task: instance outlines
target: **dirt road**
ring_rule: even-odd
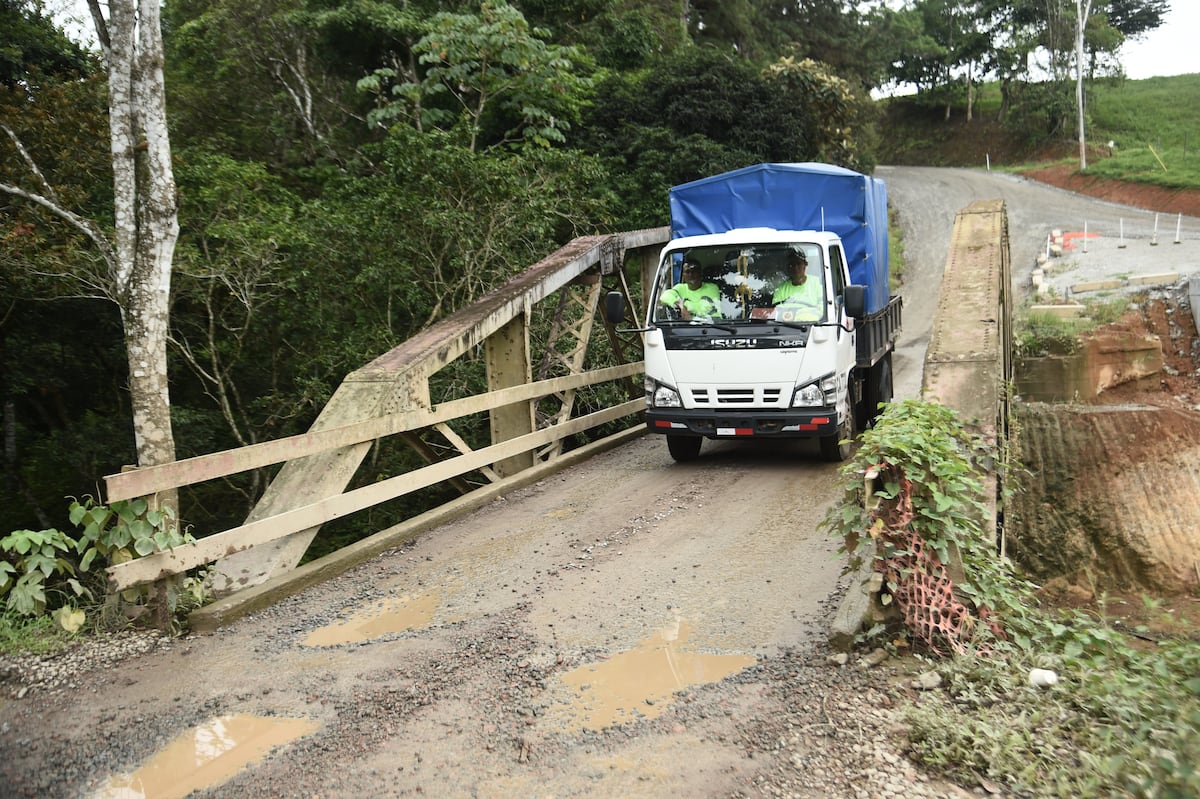
[[[958,787],[925,782],[902,757],[889,708],[898,675],[827,663],[823,628],[840,587],[837,545],[815,529],[837,491],[836,467],[820,462],[814,446],[800,441],[779,449],[709,442],[697,463],[675,465],[658,437],[645,437],[511,495],[332,581],[210,635],[184,637],[107,668],[82,673],[58,691],[29,690],[0,704],[0,790],[13,797],[137,796],[304,797],[414,796],[475,797],[958,796]],[[881,169],[906,232],[905,337],[896,365],[897,395],[914,397],[954,213],[974,199],[1006,198],[1012,220],[1014,267],[1031,261],[1046,234],[1080,199],[1014,179],[961,170]]]

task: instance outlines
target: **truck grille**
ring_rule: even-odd
[[[708,407],[775,407],[781,404],[783,390],[778,387],[717,387],[698,388],[690,390],[692,406],[697,408]]]

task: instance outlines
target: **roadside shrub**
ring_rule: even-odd
[[[57,620],[68,632],[78,628],[77,617],[71,597],[91,597],[91,592],[76,579],[77,566],[69,557],[78,542],[54,528],[39,531],[17,530],[0,540],[0,549],[6,558],[0,561],[0,597],[6,597],[6,608],[20,615],[37,616],[47,612],[48,605],[53,609]]]
[[[885,544],[886,510],[905,492],[913,509],[909,521],[944,563],[960,551],[964,577],[954,585],[955,595],[974,609],[991,608],[1000,624],[978,624],[959,654],[931,661],[942,679],[940,688],[910,697],[902,711],[908,731],[910,757],[964,784],[980,784],[990,793],[1046,797],[1096,797],[1129,796],[1162,799],[1200,795],[1200,641],[1147,635],[1144,628],[1131,630],[1078,610],[1066,611],[1040,606],[1034,585],[1022,579],[1000,555],[979,511],[980,476],[996,468],[981,441],[967,431],[952,411],[932,403],[908,400],[892,404],[862,439],[856,457],[842,468],[844,495],[822,524],[842,537],[851,559],[869,557],[884,560],[908,554]],[[876,629],[868,631],[863,640],[884,640],[892,647],[914,632]],[[904,475],[907,480],[887,479],[868,497],[865,477],[872,469],[883,475]],[[1054,670],[1057,682],[1042,686],[1031,685],[1031,669]],[[927,659],[938,650],[927,646],[917,657]],[[895,593],[895,586],[887,581],[881,593]],[[1002,486],[1003,493],[1020,487]]]
[[[1017,328],[1014,344],[1017,355],[1027,357],[1042,357],[1050,355],[1069,355],[1078,351],[1081,328],[1074,320],[1066,319],[1047,313],[1030,313]]]
[[[87,606],[96,607],[96,596],[105,596],[104,568],[159,551],[164,551],[194,540],[189,534],[181,532],[171,508],[152,509],[143,498],[103,505],[86,496],[82,502],[73,500],[68,511],[71,522],[81,528],[78,538],[56,529],[14,531],[0,541],[0,599],[4,599],[6,614],[34,618],[50,614],[66,632],[75,633],[81,629],[88,619]],[[170,611],[203,603],[202,581],[187,577],[171,582],[167,598]],[[109,611],[118,600],[137,607],[149,598],[146,587],[125,590],[119,598],[106,598]],[[137,611],[123,614],[128,617],[137,617]]]

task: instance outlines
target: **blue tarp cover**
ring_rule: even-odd
[[[724,232],[739,228],[762,227],[784,230],[825,230],[837,234],[844,243],[852,283],[867,285],[867,312],[878,312],[888,303],[888,243],[886,189],[883,181],[841,167],[818,163],[772,163],[752,166],[673,187],[669,193],[672,238]]]

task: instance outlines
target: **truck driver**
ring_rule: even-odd
[[[771,303],[776,306],[776,318],[786,321],[819,321],[822,315],[824,302],[823,289],[820,281],[808,278],[806,274],[807,258],[802,251],[790,250],[787,258],[791,279],[780,285],[774,292]]]
[[[699,263],[690,259],[685,259],[682,268],[682,281],[660,295],[660,302],[667,307],[677,309],[681,319],[690,321],[695,317],[712,319],[720,317],[720,294],[717,285],[703,280],[703,271]]]

